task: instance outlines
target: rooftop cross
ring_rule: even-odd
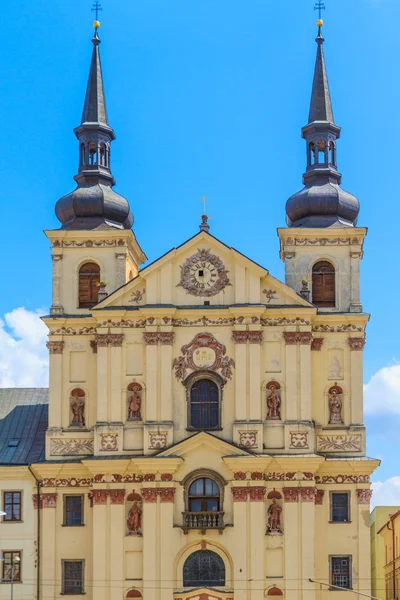
[[[95,12],[95,16],[96,22],[98,21],[99,13],[100,12],[103,10],[101,4],[98,0],[96,0],[93,5],[92,9],[92,12]]]
[[[325,5],[322,1],[318,0],[315,5],[314,8],[314,10],[318,10],[318,18],[320,22],[322,19],[322,10],[325,10]]]

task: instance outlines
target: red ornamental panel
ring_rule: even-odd
[[[248,488],[246,487],[234,487],[232,488],[233,500],[235,502],[246,502],[247,500],[247,496]]]
[[[106,505],[107,503],[107,498],[109,494],[110,490],[100,490],[96,489],[91,492],[91,502],[92,506],[97,505]]]
[[[145,502],[149,502],[153,503],[157,501],[157,489],[155,488],[143,488],[142,491],[143,499]]]
[[[150,473],[143,475],[143,481],[150,482],[151,482],[155,481],[156,477],[155,474],[151,473]]]
[[[373,491],[369,489],[357,489],[356,492],[357,496],[358,504],[370,504],[371,496],[372,498]]]
[[[314,338],[312,341],[311,346],[311,350],[314,351],[321,351],[323,343],[323,338]]]
[[[124,489],[120,489],[114,490],[114,489],[109,491],[109,493],[111,504],[121,505],[124,504],[125,496],[125,491]]]
[[[263,473],[261,472],[252,472],[251,475],[251,479],[254,480],[263,480]]]
[[[35,493],[32,498],[33,500],[33,504],[35,509],[42,508],[40,509],[49,508],[56,508],[57,498],[57,493],[44,493],[39,495]]]
[[[323,490],[318,489],[317,491],[316,489],[315,504],[318,505],[322,505],[323,503],[323,502],[325,491]]]
[[[366,343],[366,338],[364,337],[357,338],[353,337],[348,339],[349,346],[351,351],[361,351],[363,350]]]
[[[300,488],[300,493],[301,501],[304,502],[313,502],[315,501],[316,493],[316,488],[308,487],[303,487],[305,488]]]
[[[163,502],[174,502],[175,490],[175,488],[170,487],[172,488],[161,488],[157,490],[160,497],[160,501]]]
[[[298,343],[305,345],[310,345],[312,341],[313,336],[311,332],[284,332],[283,335],[285,341],[287,345],[294,345]]]
[[[259,486],[255,487],[250,487],[249,489],[250,501],[259,501],[257,502],[263,501],[266,493],[266,488],[264,487]]]
[[[161,481],[172,481],[173,479],[173,475],[169,473],[164,473],[162,474],[161,475]]]
[[[246,344],[247,342],[248,336],[248,332],[246,331],[233,331],[232,333],[232,337],[233,341],[237,344]]]
[[[301,488],[295,487],[288,488],[290,487],[286,488],[283,488],[284,501],[289,503],[292,502],[298,502],[299,496],[299,489]]]
[[[244,472],[235,472],[234,475],[234,479],[237,480],[246,480],[246,473]]]

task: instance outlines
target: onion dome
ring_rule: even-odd
[[[116,184],[111,171],[111,143],[115,138],[115,134],[108,122],[99,47],[100,41],[98,33],[99,22],[95,21],[95,34],[92,40],[94,46],[81,124],[74,131],[79,141],[79,172],[74,178],[77,183],[77,189],[58,200],[55,209],[57,217],[62,224],[62,229],[82,229],[86,230],[103,229],[131,229],[134,220],[130,208],[128,200],[111,189]]]

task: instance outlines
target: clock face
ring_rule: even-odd
[[[184,264],[181,268],[181,278],[178,286],[184,287],[189,294],[197,296],[214,296],[230,284],[227,271],[222,261],[215,255],[211,254],[209,250],[201,249],[194,255],[186,260]]]

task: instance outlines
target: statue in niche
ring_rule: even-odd
[[[281,405],[280,392],[280,385],[276,382],[271,382],[267,384],[268,395],[267,396],[267,408],[268,406],[267,420],[281,420],[281,413],[280,409]]]
[[[71,423],[71,427],[85,427],[85,394],[83,390],[79,389],[75,389],[71,394],[71,398],[70,403],[72,416]]]
[[[142,418],[141,412],[142,396],[142,388],[140,384],[136,383],[133,383],[128,386],[128,421],[140,421]]]
[[[141,500],[135,500],[132,505],[129,511],[127,521],[127,528],[130,535],[142,535],[142,505]],[[138,496],[135,493],[134,496]]]
[[[341,388],[336,385],[330,389],[328,393],[329,401],[329,424],[343,424],[342,413],[342,408],[343,404],[342,399],[342,394],[343,392]]]
[[[276,498],[273,498],[267,512],[268,518],[267,532],[282,533],[281,526],[281,517],[282,509],[277,503]]]

